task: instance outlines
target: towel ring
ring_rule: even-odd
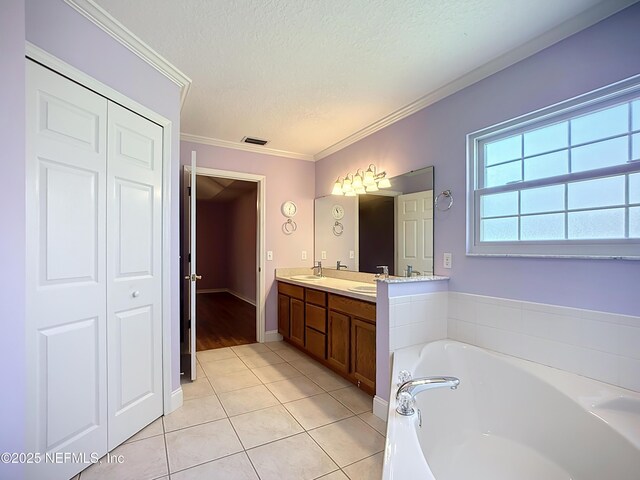
[[[297,223],[290,218],[282,225],[283,232],[287,235],[290,235],[296,231],[297,229]]]
[[[437,196],[435,200],[435,208],[440,211],[445,211],[449,210],[452,206],[454,202],[452,191],[449,189],[443,191],[439,194]],[[446,205],[443,203],[445,198],[447,198],[448,202]],[[439,205],[443,206],[445,208],[440,208]]]
[[[341,236],[344,230],[344,226],[338,221],[337,220],[332,228],[333,232],[333,234],[336,236]]]

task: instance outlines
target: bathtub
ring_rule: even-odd
[[[392,384],[383,472],[383,480],[437,479],[445,480],[640,480],[640,394],[535,363],[496,353],[455,341],[443,340],[416,347],[402,349],[394,354]],[[443,375],[459,377],[461,383],[457,390],[445,388],[424,391],[416,396],[416,408],[420,410],[421,426],[418,413],[408,418],[395,412],[398,373],[403,369],[409,370],[413,377]]]

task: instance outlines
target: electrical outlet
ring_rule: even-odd
[[[303,260],[307,260],[307,251],[302,251],[301,258]]]
[[[350,259],[354,259],[355,257],[355,252],[352,250],[350,250],[349,253],[349,257]]]
[[[272,261],[273,259],[273,252],[271,251],[267,251],[267,259],[268,261]]]
[[[452,254],[450,253],[444,253],[443,260],[443,265],[445,269],[451,269],[452,267]]]
[[[326,260],[327,258],[327,252],[325,251],[321,251],[321,260]]]

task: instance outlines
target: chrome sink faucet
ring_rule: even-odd
[[[389,278],[389,267],[386,265],[381,265],[376,267],[376,268],[382,269],[381,273],[376,274],[376,278],[387,279]]]
[[[460,383],[459,379],[455,377],[444,376],[423,377],[406,381],[399,388],[396,395],[396,401],[397,405],[396,410],[399,414],[407,416],[415,414],[414,404],[416,395],[423,391],[430,389],[448,387],[453,390],[457,389]]]
[[[321,261],[316,261],[313,267],[310,268],[313,270],[314,270],[314,274],[319,277],[322,277],[323,272],[322,268],[322,264]],[[317,268],[317,272],[315,271]]]
[[[336,268],[339,272],[343,267],[345,270],[349,268],[347,267],[349,266],[342,264],[340,260],[337,260]]]

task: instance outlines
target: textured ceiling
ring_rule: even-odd
[[[245,135],[269,140],[268,148],[313,155],[473,70],[552,29],[601,2],[596,0],[211,0],[95,0],[98,4],[141,39],[192,79],[193,83],[182,112],[181,132],[232,142],[240,142]]]

